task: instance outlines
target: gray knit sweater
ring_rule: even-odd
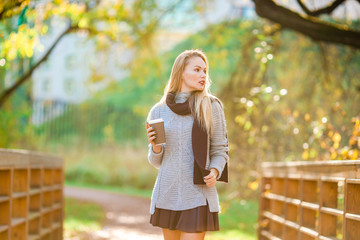
[[[175,113],[165,104],[158,103],[149,112],[148,120],[160,118],[164,119],[166,144],[163,144],[161,152],[157,154],[153,152],[152,145],[149,144],[148,160],[154,167],[159,169],[158,174],[153,191],[151,200],[150,213],[153,214],[155,210],[155,206],[159,208],[173,210],[184,210],[206,205],[207,200],[211,212],[220,212],[219,202],[216,187],[208,187],[205,185],[197,185],[193,184],[193,176],[194,158],[192,148],[192,136],[193,117],[190,115],[183,116]],[[207,169],[214,168],[218,170],[220,176],[228,159],[226,152],[228,149],[226,145],[227,141],[226,136],[226,124],[223,110],[218,102],[214,101],[212,104],[213,118],[213,126],[208,140],[209,152],[206,165]],[[174,101],[180,103],[185,102],[191,93],[179,92]]]

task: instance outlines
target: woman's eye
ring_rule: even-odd
[[[196,72],[199,72],[199,69],[195,69]]]

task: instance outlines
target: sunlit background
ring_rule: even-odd
[[[26,1],[19,0],[0,2],[0,147],[41,151],[65,157],[66,185],[124,188],[142,192],[149,198],[158,171],[147,163],[147,143],[145,123],[148,111],[161,97],[176,56],[185,49],[202,49],[208,57],[213,84],[210,90],[224,102],[230,148],[230,184],[218,184],[223,212],[221,219],[224,231],[213,239],[255,239],[260,163],[267,161],[283,161],[360,159],[360,44],[337,41],[328,34],[328,41],[317,41],[300,31],[305,25],[292,29],[260,16],[256,10],[263,1],[231,0],[172,1],[158,0],[136,1],[107,0],[97,1],[88,0],[80,1],[48,0]],[[336,25],[339,29],[359,31],[360,3],[355,0],[345,1],[330,14],[308,17],[296,0],[276,0],[277,4],[315,22],[320,21]],[[315,1],[303,1],[311,9],[319,9],[333,2],[327,0]],[[80,230],[68,226],[72,231],[69,236]]]

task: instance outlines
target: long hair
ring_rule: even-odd
[[[164,94],[159,103],[166,103],[166,97],[168,93],[176,94],[181,91],[182,81],[182,75],[186,66],[191,58],[196,57],[200,57],[205,62],[207,71],[206,78],[205,87],[203,91],[196,91],[192,92],[189,98],[189,101],[191,112],[195,120],[199,122],[200,126],[209,133],[212,125],[212,111],[211,98],[214,97],[210,92],[209,88],[211,84],[211,80],[209,76],[209,67],[207,59],[205,53],[198,49],[193,50],[186,50],[177,56],[173,65],[169,80],[164,90]]]

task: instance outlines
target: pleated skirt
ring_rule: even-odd
[[[155,212],[151,215],[150,219],[150,223],[154,226],[165,228],[172,230],[179,230],[185,232],[193,233],[197,233],[207,231],[219,231],[219,225],[218,212],[210,212],[208,204],[205,206],[201,206],[191,209],[179,211],[167,210],[168,209],[155,208]]]

